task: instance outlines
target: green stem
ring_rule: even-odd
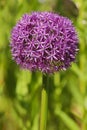
[[[41,94],[41,107],[40,120],[40,130],[46,130],[47,121],[47,117],[48,103],[48,94],[49,80],[49,76],[47,75],[43,75],[43,82]]]

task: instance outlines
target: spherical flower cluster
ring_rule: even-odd
[[[21,19],[16,25],[13,29],[11,35],[11,50],[13,58],[22,68],[25,68],[33,71],[34,70],[39,70],[45,73],[53,73],[60,70],[64,70],[71,65],[71,64],[75,59],[76,54],[78,49],[78,40],[76,32],[74,27],[73,26],[71,21],[67,18],[54,13],[48,12],[34,12],[30,14],[25,14]]]

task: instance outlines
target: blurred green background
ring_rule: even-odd
[[[41,73],[39,72],[32,72],[20,69],[12,59],[9,46],[10,42],[10,33],[12,28],[24,13],[29,13],[33,11],[53,11],[62,15],[70,18],[73,22],[77,30],[79,39],[79,52],[77,56],[76,63],[73,63],[71,68],[64,72],[59,72],[54,74],[50,79],[49,105],[48,117],[47,130],[87,130],[87,0],[31,0],[0,0],[0,130],[38,130],[38,125],[40,108],[41,86],[42,82]]]

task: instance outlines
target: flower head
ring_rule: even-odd
[[[74,27],[73,26],[71,21],[67,18],[54,13],[48,12],[34,12],[30,14],[25,14],[12,30],[11,39],[11,48],[13,59],[23,68],[25,68],[31,70],[40,70],[43,72],[48,73],[52,73],[61,70],[63,70],[70,66],[71,64],[75,59],[76,54],[78,49],[78,40],[76,32]]]

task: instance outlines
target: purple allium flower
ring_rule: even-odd
[[[78,49],[78,40],[76,32],[74,27],[73,26],[71,21],[67,18],[54,13],[48,12],[34,12],[30,14],[25,14],[12,30],[11,39],[11,48],[13,59],[23,68],[25,68],[31,70],[40,70],[43,72],[48,73],[52,73],[60,70],[64,70],[71,65],[71,61],[72,63],[75,59],[76,54]]]

